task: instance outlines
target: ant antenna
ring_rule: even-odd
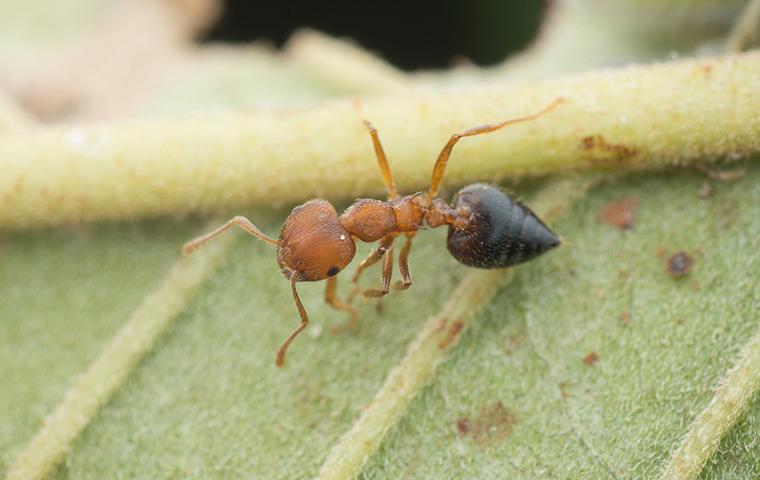
[[[563,97],[557,97],[548,105],[538,112],[526,116],[510,119],[499,123],[491,124],[487,124],[472,128],[453,134],[440,153],[433,170],[431,185],[428,196],[431,199],[436,197],[443,178],[449,157],[455,145],[461,138],[495,131],[511,124],[533,120],[545,114],[554,109],[557,105],[563,101]]]
[[[187,255],[193,252],[209,241],[223,233],[233,226],[237,225],[251,235],[263,241],[276,246],[279,242],[271,238],[258,229],[250,220],[242,216],[236,216],[230,220],[224,225],[209,233],[188,242],[183,247],[183,254]]]

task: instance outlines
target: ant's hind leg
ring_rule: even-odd
[[[358,321],[358,312],[356,308],[349,304],[339,299],[336,294],[337,282],[337,276],[332,276],[327,279],[327,284],[325,292],[325,299],[327,303],[337,310],[342,310],[350,314],[350,320],[340,325],[333,326],[331,330],[335,333],[349,330],[353,330],[356,326]]]
[[[187,255],[193,252],[212,239],[220,235],[233,226],[237,225],[251,235],[256,237],[261,240],[276,246],[279,242],[269,237],[258,229],[251,221],[244,217],[240,216],[236,216],[230,220],[224,225],[209,233],[187,242],[183,247],[183,253]]]
[[[364,270],[378,262],[386,253],[390,248],[394,239],[392,236],[388,236],[381,239],[379,247],[372,250],[368,256],[360,263],[352,279],[353,288],[351,293],[348,298],[348,302],[352,302],[356,294],[361,290],[358,284],[360,278]]]
[[[393,288],[399,290],[404,290],[410,287],[412,283],[408,262],[408,259],[412,245],[412,240],[415,235],[415,231],[407,234],[407,239],[399,255],[399,268],[402,279],[401,281],[397,281]]]
[[[291,280],[291,286],[292,294],[298,310],[302,322],[293,330],[280,347],[276,355],[275,363],[277,367],[281,367],[284,365],[285,357],[289,345],[298,334],[305,329],[309,322],[308,316],[301,302],[296,290],[296,284],[295,280]]]

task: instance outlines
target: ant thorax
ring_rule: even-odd
[[[432,228],[446,225],[450,225],[459,230],[466,229],[472,223],[472,215],[469,207],[452,208],[440,198],[430,199],[428,195],[422,194],[414,194],[405,196],[394,200],[384,201],[373,199],[360,199],[353,203],[339,218],[339,222],[351,235],[364,242],[374,242],[390,234],[394,234],[419,231],[425,223]]]

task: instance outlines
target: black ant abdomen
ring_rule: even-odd
[[[460,190],[454,198],[453,209],[466,207],[470,209],[472,219],[468,227],[461,229],[449,225],[447,244],[448,250],[455,259],[466,265],[479,268],[504,268],[532,259],[559,245],[560,240],[532,211],[497,188],[483,184],[474,184]]]

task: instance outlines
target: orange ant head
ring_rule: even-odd
[[[277,254],[277,261],[285,277],[297,281],[319,281],[335,275],[351,262],[355,254],[355,243],[348,231],[340,224],[335,208],[325,200],[318,199],[309,201],[293,209],[283,225],[279,239]]]

